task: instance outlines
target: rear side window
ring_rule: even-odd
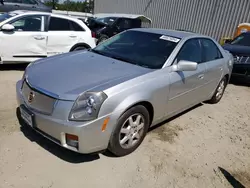
[[[51,17],[50,20],[49,27],[49,31],[70,31],[71,29],[69,21],[66,19]]]
[[[59,18],[51,17],[49,25],[49,31],[85,31],[84,28],[83,28],[77,23],[76,22],[61,18]]]
[[[204,62],[212,61],[223,58],[223,57],[220,51],[217,46],[212,40],[208,39],[200,39],[204,50]]]
[[[177,56],[177,62],[179,62],[180,60],[193,61],[191,62],[201,63],[202,61],[202,56],[200,44],[198,39],[190,39],[184,44]]]
[[[71,25],[72,30],[75,31],[84,31],[84,29],[77,23],[73,21],[69,21]]]

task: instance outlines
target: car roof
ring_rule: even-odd
[[[47,12],[37,11],[21,10],[17,10],[9,12],[9,14],[24,15],[37,15],[35,14],[49,15],[63,18],[70,19],[79,20],[78,18],[71,16],[67,15],[63,15],[54,13]]]
[[[165,29],[149,28],[137,28],[135,29],[130,29],[132,30],[144,32],[159,34],[164,35],[170,36],[182,39],[184,38],[195,37],[205,37],[209,38],[210,37],[206,36],[196,33],[185,31],[175,30]]]

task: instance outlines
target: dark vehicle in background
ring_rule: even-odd
[[[85,23],[91,30],[94,34],[96,39],[97,39],[97,44],[108,39],[109,38],[119,33],[129,29],[136,28],[147,27],[151,24],[152,20],[142,15],[122,14],[95,14],[94,16],[87,19]]]
[[[52,12],[52,7],[49,7],[47,6],[41,2],[37,0],[0,0],[0,12],[8,12],[18,10],[22,10],[37,11],[48,12]]]
[[[250,32],[246,32],[241,34],[234,39],[230,41],[223,45],[223,48],[231,53],[234,57],[234,64],[232,74],[232,79],[238,79],[240,80],[249,82],[250,80]]]

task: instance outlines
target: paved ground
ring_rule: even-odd
[[[0,66],[0,79],[0,178],[0,188],[16,187],[21,188],[40,188],[85,187],[134,188],[141,187],[145,188],[172,187],[208,187],[229,188],[233,186],[238,187],[242,185],[250,188],[250,87],[230,84],[226,91],[223,100],[217,105],[202,104],[176,118],[170,120],[150,131],[143,143],[137,151],[128,156],[120,158],[114,158],[109,153],[94,155],[80,155],[63,149],[40,136],[27,128],[21,129],[16,117],[15,82],[23,75],[23,66]]]

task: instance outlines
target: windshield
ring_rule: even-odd
[[[109,39],[100,44],[92,50],[93,52],[129,63],[148,68],[155,69],[159,69],[163,66],[170,55],[178,43],[180,39],[168,36],[163,36],[159,34],[143,32],[139,31],[128,30],[128,31],[120,33]]]
[[[0,15],[0,22],[1,22],[15,15],[7,13],[3,13],[1,14]]]
[[[241,34],[232,41],[231,44],[234,45],[249,46],[250,46],[250,33],[243,33]]]
[[[97,22],[101,22],[104,23],[108,25],[112,25],[116,19],[115,17],[106,17],[102,18],[97,18],[95,19]]]

